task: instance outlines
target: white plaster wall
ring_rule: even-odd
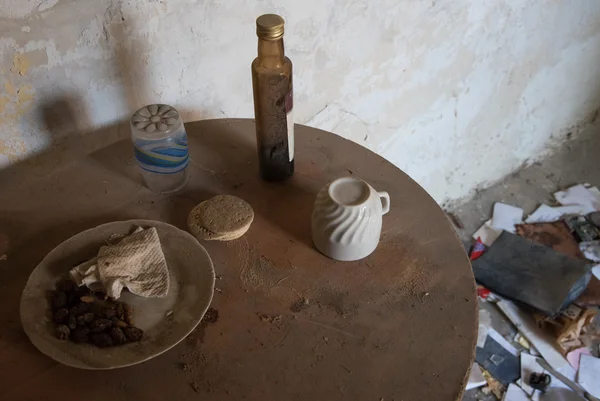
[[[600,2],[596,0],[303,0],[261,1],[247,0],[0,0],[0,168],[107,125],[123,120],[141,105],[159,101],[177,106],[187,121],[205,118],[253,116],[249,66],[256,53],[254,17],[266,12],[277,12],[286,18],[286,51],[294,63],[296,121],[335,132],[377,152],[411,175],[439,202],[457,199],[533,160],[595,118],[600,102]]]

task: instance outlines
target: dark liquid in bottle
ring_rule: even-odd
[[[292,63],[284,54],[283,35],[283,19],[275,15],[265,15],[258,18],[257,22],[258,44],[258,57],[251,63],[254,99],[256,133],[260,173],[263,179],[270,181],[280,181],[292,176],[294,172],[294,128],[292,116],[293,102]]]
[[[294,171],[294,161],[290,154],[290,145],[289,141],[287,115],[293,108],[292,99],[291,64],[290,62],[289,75],[285,74],[272,75],[270,70],[259,67],[253,68],[253,78],[255,90],[255,112],[259,165],[261,177],[268,181],[277,181],[285,179],[293,175]]]

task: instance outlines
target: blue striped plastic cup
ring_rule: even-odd
[[[170,106],[162,104],[155,104],[142,107],[131,118],[130,125],[136,160],[140,168],[141,173],[147,186],[153,191],[161,193],[169,193],[177,191],[184,187],[188,180],[188,168],[189,160],[187,136],[184,125],[180,116],[176,109]]]

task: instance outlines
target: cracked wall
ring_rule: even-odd
[[[413,177],[440,203],[459,198],[537,158],[594,118],[600,104],[600,8],[595,0],[414,1],[384,0],[333,0],[281,1],[277,6],[246,0],[229,2],[173,0],[36,0],[32,1],[0,0],[0,168],[49,149],[60,149],[65,140],[83,141],[97,129],[124,120],[138,107],[155,101],[176,105],[187,121],[205,118],[253,117],[250,64],[256,53],[254,17],[266,12],[280,13],[286,20],[286,51],[294,63],[296,122],[335,132],[381,154]]]

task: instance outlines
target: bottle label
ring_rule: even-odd
[[[292,87],[285,97],[285,108],[287,123],[288,146],[289,158],[290,163],[294,158],[294,135],[293,102],[293,89]]]
[[[189,162],[187,135],[184,129],[180,132],[168,138],[155,140],[135,139],[134,143],[136,160],[142,169],[153,173],[162,174],[172,174],[177,173],[186,168]]]

